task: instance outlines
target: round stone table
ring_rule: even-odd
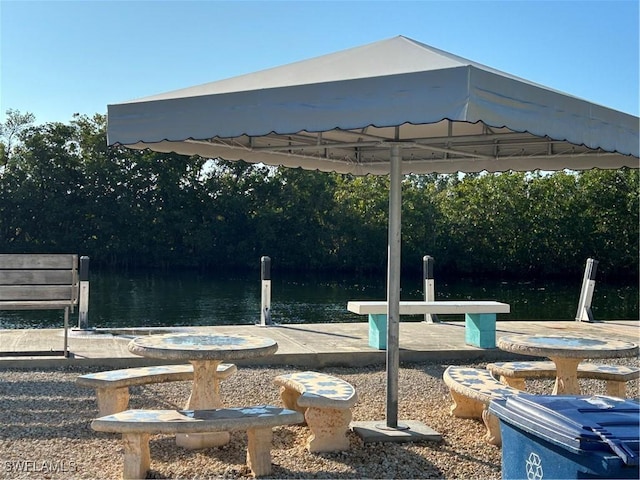
[[[223,362],[267,356],[275,353],[278,348],[277,342],[269,338],[247,335],[232,335],[193,333],[177,333],[175,334],[152,335],[134,338],[127,346],[130,352],[144,357],[167,360],[181,360],[190,362],[194,369],[192,390],[185,408],[191,410],[199,410],[221,408],[223,404],[214,386],[218,364]],[[176,436],[176,443],[183,447],[193,449],[224,445],[229,441],[229,432],[200,434],[184,434]]]
[[[511,352],[526,355],[547,357],[555,363],[556,369],[556,379],[553,394],[580,395],[580,389],[577,374],[577,369],[580,362],[585,359],[591,359],[638,356],[638,345],[630,342],[600,338],[581,337],[561,335],[525,335],[519,334],[499,337],[497,345],[500,349]]]

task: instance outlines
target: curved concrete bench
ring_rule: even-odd
[[[96,389],[96,395],[100,417],[127,410],[129,401],[129,387],[131,386],[180,381],[193,380],[193,365],[189,364],[171,365],[129,368],[82,375],[75,380],[78,385]],[[218,393],[220,381],[228,378],[237,371],[236,364],[223,363],[218,365],[214,390]]]
[[[551,361],[518,361],[514,362],[497,362],[487,364],[487,368],[495,377],[499,377],[501,382],[518,389],[524,390],[526,378],[554,378],[556,374],[555,364]],[[612,396],[626,398],[626,382],[640,378],[640,369],[633,367],[582,362],[578,366],[578,378],[592,378],[606,381],[607,394]]]
[[[482,418],[487,430],[484,438],[488,443],[499,446],[501,445],[501,438],[499,424],[499,419],[488,412],[489,403],[493,399],[502,399],[510,395],[517,395],[521,391],[503,384],[495,379],[488,370],[455,366],[448,366],[443,375],[443,380],[449,388],[454,403],[450,409],[452,415],[463,418]]]
[[[277,376],[273,382],[281,387],[280,394],[285,407],[303,413],[311,434],[307,440],[306,447],[310,452],[325,452],[347,450],[349,446],[349,441],[346,435],[352,418],[351,408],[357,402],[357,395],[354,387],[346,381],[326,374],[309,371]]]
[[[145,478],[150,466],[149,436],[156,433],[173,434],[206,433],[223,431],[246,430],[248,439],[247,454],[247,464],[254,476],[268,475],[271,471],[271,459],[272,427],[299,423],[304,420],[302,414],[295,411],[267,405],[242,408],[227,408],[211,410],[129,410],[93,420],[91,426],[95,431],[121,433],[123,438],[124,454],[123,479],[134,479]]]

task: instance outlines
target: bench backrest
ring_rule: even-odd
[[[78,255],[70,254],[0,254],[0,309],[43,308],[49,307],[54,308],[73,307],[78,304],[79,289],[78,270]]]

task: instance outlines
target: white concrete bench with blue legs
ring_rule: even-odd
[[[303,422],[303,416],[300,412],[267,405],[240,408],[225,408],[210,410],[129,410],[93,420],[90,427],[97,431],[122,434],[124,454],[123,479],[136,479],[145,478],[150,466],[150,453],[149,438],[151,434],[187,434],[246,430],[248,440],[246,462],[255,477],[271,474],[271,464],[272,428],[278,426],[296,424]]]
[[[306,447],[310,452],[328,452],[346,450],[350,447],[347,434],[352,417],[351,409],[357,400],[357,395],[354,387],[342,379],[325,374],[311,371],[304,371],[291,374],[281,375],[274,379],[274,383],[280,386],[281,398],[285,407],[302,413],[311,433],[307,440]]]
[[[520,390],[524,390],[526,378],[556,378],[556,365],[551,361],[517,361],[515,362],[497,362],[487,364],[486,368],[497,378],[502,382]],[[578,378],[588,378],[606,381],[606,390],[608,395],[622,398],[626,398],[626,383],[640,378],[640,368],[634,367],[594,363],[588,362],[583,362],[578,365]]]
[[[510,313],[510,305],[494,301],[400,301],[400,315],[449,314],[465,314],[465,343],[481,348],[496,348],[496,313]],[[379,349],[386,349],[387,329],[387,301],[349,301],[347,305],[348,311],[362,315],[368,315],[369,325],[369,346]]]
[[[96,389],[96,397],[100,416],[105,416],[127,410],[129,401],[129,387],[132,386],[171,382],[176,381],[187,381],[193,379],[193,364],[177,364],[175,365],[168,365],[130,368],[100,372],[91,374],[81,375],[75,381],[79,385]],[[220,363],[217,368],[213,389],[218,393],[221,380],[227,379],[237,371],[236,365],[229,363]]]
[[[501,446],[501,437],[499,419],[488,412],[489,404],[492,399],[502,399],[510,395],[520,394],[519,390],[504,384],[495,379],[488,370],[459,366],[448,366],[443,375],[443,380],[449,388],[453,403],[450,409],[452,415],[462,418],[482,418],[487,430],[484,438],[489,444]]]

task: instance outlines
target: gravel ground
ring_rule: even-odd
[[[301,426],[285,426],[274,429],[271,478],[336,478],[345,479],[386,478],[501,479],[501,450],[482,441],[485,430],[481,421],[455,418],[449,414],[450,397],[441,375],[448,365],[460,363],[444,360],[440,362],[402,364],[399,376],[399,419],[421,421],[443,435],[443,442],[393,443],[365,443],[350,431],[351,450],[345,452],[310,454],[303,447],[309,430]],[[103,479],[121,478],[123,457],[120,436],[92,431],[89,424],[97,414],[94,390],[75,386],[75,377],[93,370],[78,367],[52,370],[0,370],[0,409],[2,416],[0,427],[0,478]],[[191,452],[175,446],[173,436],[157,435],[151,437],[151,469],[148,478],[196,479],[209,478],[243,478],[251,475],[245,464],[246,450],[246,432],[232,432],[230,443],[223,447]],[[236,375],[222,383],[222,396],[229,406],[280,404],[278,391],[271,381],[276,375],[301,370],[295,367],[240,367]],[[352,415],[355,421],[385,420],[386,376],[383,364],[366,368],[325,368],[320,371],[341,377],[355,386],[360,397]],[[131,388],[130,408],[181,408],[189,395],[190,381]],[[586,394],[605,394],[604,382],[581,379],[581,387]],[[551,393],[551,380],[527,381],[527,390],[537,393]],[[628,397],[638,398],[638,380],[628,383]],[[609,359],[612,363],[638,366],[638,359]],[[485,364],[466,364],[481,368]]]

